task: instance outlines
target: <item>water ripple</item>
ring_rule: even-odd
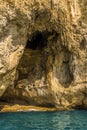
[[[8,113],[0,113],[0,130],[87,130],[87,111],[63,111],[61,112],[24,112]]]

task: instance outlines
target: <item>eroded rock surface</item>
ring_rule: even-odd
[[[87,0],[56,0],[17,0],[19,1],[13,0],[0,0],[0,91],[1,101],[12,103],[26,104],[33,105],[37,105],[50,107],[65,108],[82,108],[87,109],[87,19],[87,14],[86,16],[87,8]]]

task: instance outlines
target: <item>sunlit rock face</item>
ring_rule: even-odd
[[[87,107],[87,47],[87,23],[86,18],[87,20],[86,14],[87,8],[86,6],[87,0],[81,2],[80,0],[37,0],[20,0],[16,1],[12,0],[3,1],[5,0],[0,0],[0,96],[1,96],[0,100],[11,103],[15,103],[24,104],[45,106],[50,107],[65,108],[82,108],[86,109]]]

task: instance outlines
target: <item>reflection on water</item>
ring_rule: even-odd
[[[0,113],[0,130],[87,130],[87,111],[63,111],[61,112],[28,112],[12,113]]]
[[[52,116],[51,121],[52,128],[56,128],[54,129],[58,128],[64,130],[66,128],[68,127],[66,126],[70,126],[71,121],[70,118],[70,114],[67,113],[69,112],[62,113],[61,111],[61,114],[56,115],[56,114]],[[58,115],[58,119],[57,121],[57,117]]]

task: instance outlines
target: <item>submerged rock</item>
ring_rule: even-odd
[[[3,1],[5,0],[0,0],[0,100],[10,103],[15,103],[31,105],[36,105],[49,107],[64,108],[80,108],[87,109],[87,66],[87,14],[86,16],[87,9],[86,5],[87,1],[73,0],[30,0],[26,0],[20,1],[11,0]]]

